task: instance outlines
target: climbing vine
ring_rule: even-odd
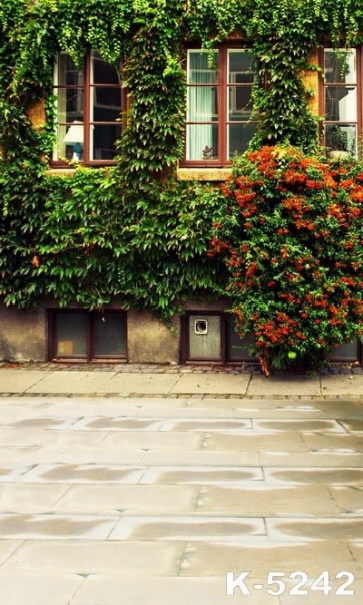
[[[363,29],[363,9],[356,0],[213,0],[10,0],[2,0],[0,7],[0,293],[5,303],[24,307],[40,303],[49,294],[64,306],[74,299],[87,308],[100,307],[118,295],[125,305],[148,306],[166,316],[171,314],[177,301],[192,295],[211,293],[224,278],[217,260],[206,257],[218,195],[208,185],[177,183],[175,170],[183,150],[185,98],[184,44],[193,41],[208,49],[230,37],[238,38],[242,44],[252,48],[255,56],[253,99],[259,126],[250,148],[257,149],[266,144],[292,144],[311,154],[318,146],[318,121],[310,111],[302,74],[311,67],[311,55],[321,43],[328,42],[335,47],[360,43]],[[122,137],[119,142],[117,166],[106,169],[77,168],[72,176],[48,175],[48,164],[54,141],[55,107],[52,89],[53,64],[58,52],[67,51],[76,63],[81,61],[88,48],[96,48],[104,60],[118,68],[130,101]],[[35,123],[32,116],[35,108],[44,111],[45,119]]]

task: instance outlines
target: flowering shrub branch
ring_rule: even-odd
[[[353,161],[333,163],[322,158],[304,155],[302,151],[290,146],[286,147],[265,147],[236,159],[232,179],[221,187],[223,197],[220,218],[214,225],[214,235],[209,255],[222,257],[228,271],[227,293],[231,300],[233,312],[237,319],[237,329],[241,337],[252,333],[254,337],[253,353],[258,353],[263,367],[268,373],[268,367],[287,368],[299,362],[307,362],[317,369],[338,345],[363,335],[363,168]]]

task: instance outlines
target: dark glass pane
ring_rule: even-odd
[[[93,97],[93,120],[96,121],[105,121],[103,122],[115,121],[120,118],[121,106],[121,91],[120,87],[115,88],[111,87],[92,87]]]
[[[228,342],[227,359],[230,361],[239,361],[256,359],[258,356],[254,357],[249,353],[249,348],[253,346],[254,342],[253,334],[242,339],[240,337],[235,330],[234,317],[228,317]]]
[[[119,85],[119,78],[116,69],[112,66],[108,64],[101,59],[100,55],[94,52],[93,55],[93,77],[92,82],[98,84],[115,84]]]
[[[76,66],[70,56],[67,53],[61,52],[58,57],[58,86],[83,86],[84,82],[84,64]]]
[[[232,158],[235,153],[243,153],[247,148],[250,141],[255,133],[257,129],[257,125],[252,123],[250,124],[230,124],[228,127],[228,157]]]
[[[93,153],[93,157],[90,159],[99,160],[111,160],[115,157],[116,151],[115,144],[121,135],[121,126],[118,124],[112,124],[110,125],[91,125],[90,130],[90,147]]]
[[[233,83],[237,82],[244,83],[253,83],[253,73],[251,69],[254,58],[253,54],[249,52],[241,51],[229,50],[228,54],[229,60],[229,77],[228,79],[229,83]]]
[[[359,346],[357,338],[354,342],[350,343],[342,343],[334,352],[333,359],[351,361],[355,361],[359,359]]]
[[[69,312],[65,313],[57,313],[56,317],[57,351],[56,355],[59,357],[63,356],[73,356],[86,357],[87,353],[87,314],[78,312]]]
[[[121,312],[105,312],[103,313],[94,313],[94,353],[96,357],[102,357],[113,356],[126,357],[126,314]]]
[[[229,93],[229,121],[245,121],[249,119],[251,115],[252,109],[252,86],[230,86],[228,91]]]
[[[208,124],[202,125],[187,125],[187,141],[186,145],[187,153],[187,160],[198,160],[205,161],[218,159],[218,129],[217,125]]]

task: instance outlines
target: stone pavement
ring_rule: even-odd
[[[103,367],[61,367],[50,364],[20,366],[3,363],[0,378],[0,605],[235,605],[358,604],[363,603],[363,375],[350,370],[312,377],[282,375],[265,378],[254,370],[216,370],[203,368]],[[227,595],[227,573],[231,593]],[[241,572],[249,572],[243,583]]]
[[[248,397],[288,397],[292,396],[300,398],[331,397],[363,397],[363,368],[355,365],[336,365],[318,375],[293,375],[283,372],[267,377],[262,375],[257,364],[244,364],[237,366],[202,365],[198,366],[180,365],[175,366],[124,364],[81,364],[33,363],[20,364],[3,362],[0,366],[0,393],[8,395],[17,394],[36,395],[45,394],[68,395],[86,395],[90,393],[98,395],[127,397],[132,396],[151,396],[160,395],[170,397],[199,396]]]

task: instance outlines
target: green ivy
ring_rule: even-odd
[[[177,183],[174,172],[183,151],[185,100],[184,44],[191,40],[209,48],[235,34],[255,53],[253,100],[259,128],[250,148],[258,149],[264,144],[293,144],[310,153],[317,145],[318,122],[308,108],[308,95],[301,78],[302,71],[310,68],[311,53],[329,37],[333,46],[360,42],[363,29],[363,8],[353,0],[240,0],[28,0],[2,0],[0,7],[0,294],[6,303],[22,307],[39,304],[50,295],[63,306],[74,300],[88,308],[101,307],[117,295],[124,305],[148,306],[168,318],[180,301],[191,296],[207,296],[226,280],[221,265],[206,255],[214,215],[219,203],[219,191],[196,183]],[[77,168],[73,177],[51,176],[46,172],[54,141],[55,107],[52,92],[53,64],[59,50],[67,50],[76,62],[80,62],[88,48],[96,48],[104,60],[122,69],[121,76],[129,91],[130,105],[127,115],[123,116],[126,126],[118,146],[119,155],[117,165],[108,169]],[[29,108],[45,101],[46,126],[36,129],[29,118]]]

